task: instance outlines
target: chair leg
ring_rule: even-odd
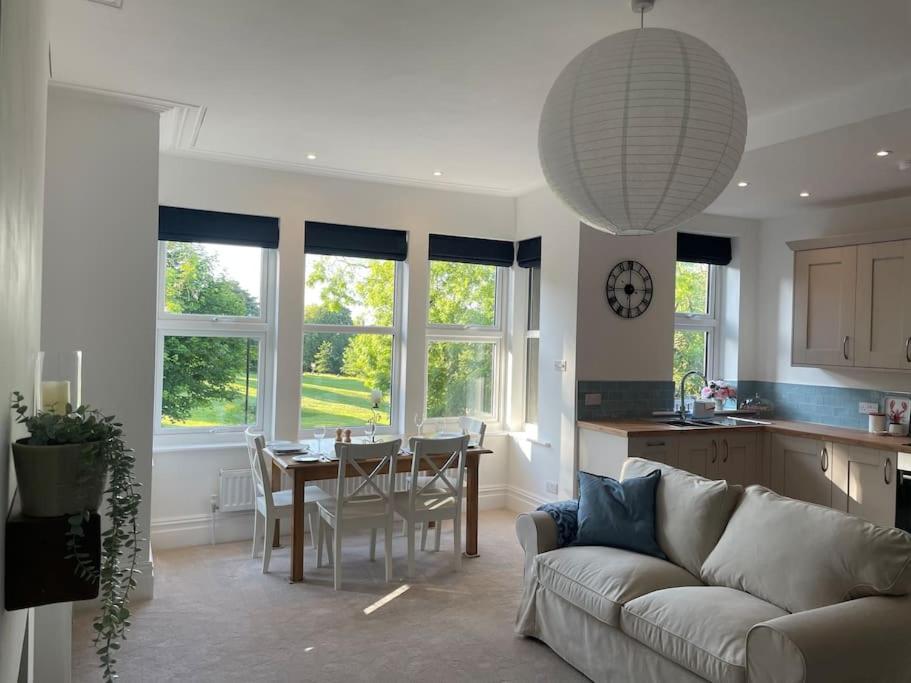
[[[462,550],[461,549],[461,516],[458,511],[453,522],[454,527],[453,532],[454,545],[453,548],[453,566],[456,571],[461,569]]]
[[[252,545],[251,552],[251,558],[256,558],[256,550],[258,531],[258,521],[259,515],[258,511],[254,508],[253,523]]]
[[[428,529],[428,522],[423,522],[420,524],[421,528],[421,550],[424,551],[426,550],[426,544]]]
[[[272,521],[267,518],[265,526],[263,550],[263,558],[262,573],[264,574],[268,573],[271,556],[272,547],[268,535],[268,530],[275,527],[268,522]]]
[[[442,520],[438,520],[435,526],[435,530],[434,547],[435,553],[440,551],[441,538]]]
[[[415,570],[415,531],[414,524],[409,521],[409,525],[407,539],[407,574],[408,578],[413,578]]]
[[[342,536],[340,528],[335,527],[333,531],[334,559],[333,563],[334,575],[334,588],[337,592],[341,587],[341,564],[341,544]],[[341,519],[337,519],[336,522],[340,523]]]
[[[317,547],[317,528],[319,517],[319,510],[315,504],[311,503],[308,507],[307,514],[307,520],[311,537],[311,545],[315,550]]]
[[[375,561],[376,548],[377,532],[377,528],[371,529],[370,546],[370,560]]]
[[[386,526],[385,531],[384,558],[385,564],[386,582],[388,583],[393,580],[392,556],[392,538],[394,533],[392,520],[388,520]]]
[[[409,520],[403,519],[402,521],[401,536],[404,536],[403,537],[407,535],[408,521]]]
[[[325,525],[320,515],[317,524],[317,568],[321,568],[323,565],[322,561],[323,553],[323,549],[325,538],[324,529]],[[314,532],[311,526],[311,534]],[[327,551],[328,549],[328,543],[327,545]]]

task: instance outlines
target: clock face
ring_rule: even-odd
[[[606,282],[606,291],[608,302],[611,308],[618,316],[629,319],[638,317],[647,310],[651,302],[653,290],[653,282],[647,269],[639,262],[629,260],[620,262],[611,271]]]

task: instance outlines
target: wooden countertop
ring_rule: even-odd
[[[772,420],[770,425],[754,425],[746,424],[742,426],[683,427],[663,424],[649,419],[629,419],[625,420],[577,420],[578,428],[594,430],[622,437],[635,437],[697,432],[702,433],[716,433],[734,430],[752,432],[772,432],[793,436],[820,439],[864,447],[895,452],[911,453],[911,436],[881,436],[858,430],[811,423],[782,420]]]

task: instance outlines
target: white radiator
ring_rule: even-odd
[[[220,512],[229,512],[253,510],[253,487],[251,471],[248,467],[243,469],[221,469],[219,475],[218,503]]]

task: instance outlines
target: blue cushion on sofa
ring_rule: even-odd
[[[536,510],[548,513],[555,522],[557,529],[557,539],[558,547],[564,547],[570,545],[576,538],[578,523],[577,517],[578,513],[578,500],[570,499],[541,505]]]
[[[599,545],[619,548],[666,559],[656,540],[655,528],[656,518],[656,493],[661,474],[660,470],[656,470],[643,477],[631,478],[621,482],[609,477],[603,477],[579,471],[579,489],[578,529],[574,545]]]

